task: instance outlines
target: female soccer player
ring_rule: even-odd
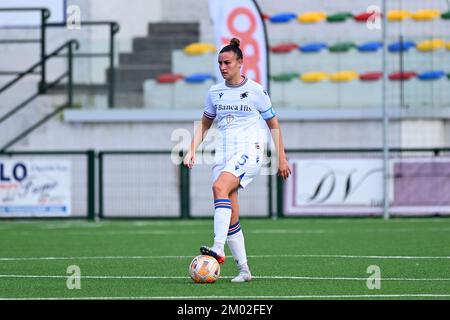
[[[212,247],[202,246],[199,251],[203,254],[213,256],[220,264],[225,262],[224,246],[226,241],[239,269],[238,277],[232,278],[232,282],[245,282],[251,280],[251,273],[248,266],[243,233],[240,227],[239,220],[238,189],[246,187],[258,173],[261,167],[267,136],[267,127],[271,129],[271,133],[277,150],[278,160],[278,174],[286,180],[291,172],[285,153],[278,120],[272,107],[270,99],[262,86],[242,75],[240,70],[243,63],[243,56],[238,39],[234,38],[219,53],[218,60],[220,71],[225,81],[221,83],[211,86],[208,92],[202,119],[184,159],[184,165],[191,169],[195,163],[196,157],[196,151],[216,117],[219,131],[219,142],[216,147],[216,151],[213,169],[213,190],[215,210],[214,219],[214,243]]]

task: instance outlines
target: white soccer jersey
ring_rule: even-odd
[[[236,154],[246,152],[250,147],[254,148],[255,144],[261,145],[261,150],[265,145],[269,134],[267,126],[262,119],[267,120],[275,116],[269,96],[262,86],[250,79],[246,78],[240,85],[231,85],[224,82],[212,86],[208,92],[206,99],[204,111],[204,116],[211,119],[217,118],[217,126],[219,130],[219,140],[216,147],[216,163],[223,163],[227,161]]]

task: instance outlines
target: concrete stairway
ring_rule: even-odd
[[[116,106],[138,107],[143,106],[143,82],[148,79],[151,79],[162,73],[171,72],[172,68],[172,51],[183,48],[188,44],[199,41],[199,25],[197,22],[193,23],[150,23],[148,27],[148,36],[133,38],[132,53],[120,53],[119,58],[119,66],[115,69],[116,89]],[[109,75],[109,69],[106,74]]]

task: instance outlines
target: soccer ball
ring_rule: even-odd
[[[199,283],[213,283],[219,278],[220,274],[220,266],[216,259],[210,256],[206,255],[200,255],[195,257],[192,261],[189,266],[189,272],[190,276],[194,282]]]

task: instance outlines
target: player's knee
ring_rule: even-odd
[[[226,191],[222,184],[215,182],[212,187],[213,192],[215,196],[224,195],[226,195]]]

